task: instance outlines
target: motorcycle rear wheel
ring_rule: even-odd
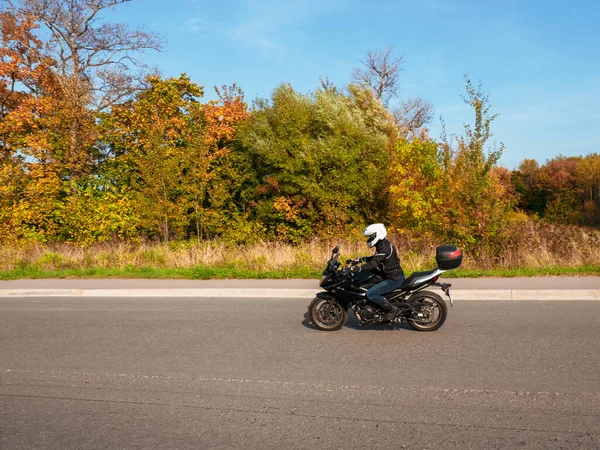
[[[413,310],[407,318],[408,324],[417,331],[434,331],[440,328],[444,323],[448,314],[448,308],[442,297],[435,293],[428,291],[420,291],[409,298],[406,302],[413,305]],[[417,316],[419,313],[424,314],[427,319],[421,319]]]
[[[348,316],[347,310],[340,305],[336,300],[315,297],[308,307],[310,319],[317,329],[325,331],[335,331],[340,329],[346,323]]]

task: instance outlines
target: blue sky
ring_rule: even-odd
[[[429,129],[436,138],[440,131],[440,115],[444,118],[449,133],[462,133],[462,123],[473,121],[470,109],[462,103],[465,73],[475,82],[481,80],[485,91],[489,93],[493,112],[500,113],[493,126],[494,140],[506,144],[500,164],[514,170],[524,158],[533,158],[542,163],[560,154],[567,156],[600,152],[600,2],[591,0],[501,1],[445,0],[373,0],[369,1],[349,0],[227,0],[210,2],[197,0],[134,0],[119,7],[104,17],[158,32],[167,40],[163,53],[145,55],[144,60],[159,67],[163,76],[177,76],[184,72],[205,88],[206,98],[213,98],[213,86],[236,83],[243,89],[249,101],[257,97],[270,97],[272,90],[282,82],[291,83],[297,91],[306,93],[318,87],[320,77],[327,77],[338,85],[347,85],[353,67],[357,67],[367,50],[391,47],[404,58],[401,92],[403,98],[419,96],[433,103],[437,115]]]

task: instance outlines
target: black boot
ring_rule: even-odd
[[[384,318],[386,321],[390,321],[397,317],[399,313],[399,309],[394,305],[390,303],[386,300],[381,306],[382,309],[386,314]]]

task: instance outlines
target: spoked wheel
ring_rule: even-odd
[[[339,330],[344,325],[347,320],[348,316],[347,310],[340,305],[336,300],[328,299],[324,299],[319,297],[315,297],[309,306],[309,315],[312,322],[318,330],[329,331]]]
[[[409,314],[407,321],[410,326],[419,331],[434,331],[440,328],[446,320],[448,312],[447,306],[443,299],[438,294],[427,291],[421,291],[410,297],[408,303],[413,306],[413,310]]]

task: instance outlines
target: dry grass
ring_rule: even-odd
[[[541,268],[548,266],[563,266],[567,267],[590,266],[600,266],[600,230],[589,228],[551,224],[541,222],[525,221],[513,225],[507,232],[507,240],[502,253],[502,258],[495,266],[506,268],[520,267]]]
[[[142,268],[146,267],[159,268],[222,267],[262,271],[288,269],[301,267],[313,270],[321,270],[335,243],[314,241],[299,245],[261,242],[246,246],[237,246],[218,241],[194,242],[177,242],[166,244],[144,244],[114,243],[85,248],[67,244],[26,244],[0,247],[0,272],[22,268],[34,267],[43,270],[80,269],[124,269],[129,267]],[[462,268],[477,270],[500,269],[540,268],[551,266],[573,267],[586,266],[600,266],[600,230],[552,225],[530,221],[524,221],[513,225],[507,232],[501,254],[492,257],[483,252],[476,258],[466,255]],[[408,236],[394,236],[393,240],[400,250],[403,266],[407,272],[433,268],[435,261],[435,246]],[[372,253],[362,242],[339,242],[343,258],[351,258]]]
[[[321,268],[330,256],[334,243],[314,241],[300,245],[262,242],[249,246],[238,246],[216,241],[209,241],[200,243],[140,244],[114,243],[85,248],[67,244],[26,244],[0,247],[0,271],[6,271],[33,266],[43,270],[78,269],[100,268],[104,269],[115,268],[123,269],[128,267],[185,268],[200,266],[231,267],[252,270],[274,270],[299,267],[305,267],[313,270]],[[405,257],[404,266],[421,267],[433,265],[434,257],[433,250],[426,255],[407,250]],[[363,242],[340,242],[342,258],[350,258],[367,255],[371,253]]]

